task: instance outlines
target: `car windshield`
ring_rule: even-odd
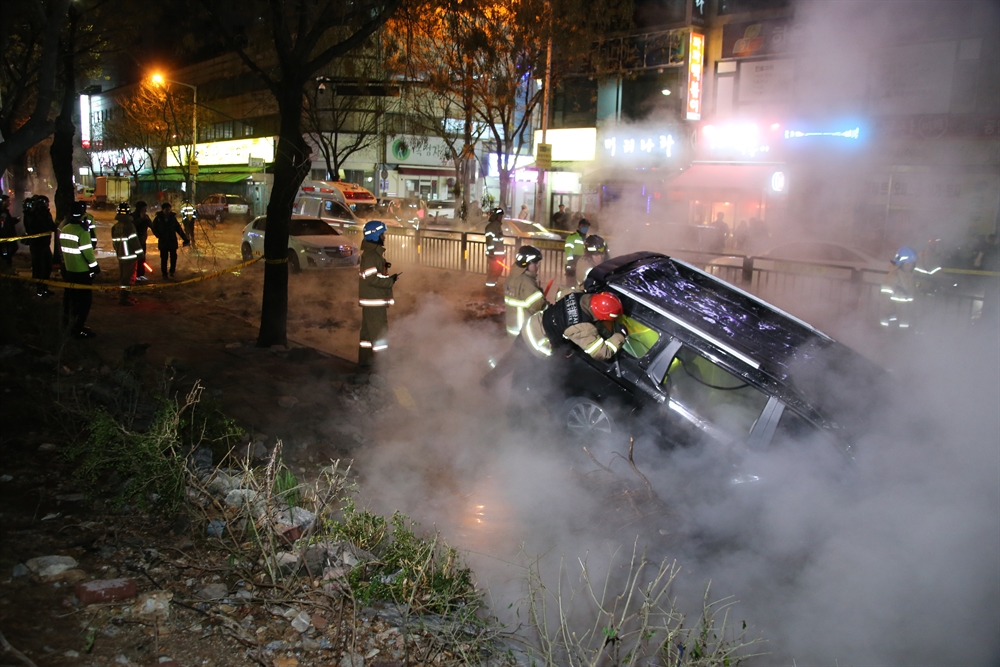
[[[353,204],[351,207],[357,216],[363,218],[368,218],[379,214],[376,204]]]
[[[294,236],[335,235],[339,235],[339,233],[325,222],[318,219],[309,218],[305,219],[291,219],[289,227],[289,235]]]

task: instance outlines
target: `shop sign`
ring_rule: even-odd
[[[550,129],[546,131],[545,143],[551,146],[551,160],[558,162],[574,162],[591,161],[595,159],[595,150],[597,138],[597,131],[595,127],[589,128],[576,128]],[[542,143],[542,133],[539,129],[534,132],[534,143],[536,155],[539,147]],[[541,163],[541,159],[538,155],[538,162]]]
[[[791,19],[775,20],[730,24],[723,26],[722,59],[754,57],[758,56],[788,53],[797,49],[803,34],[802,29],[796,28]]]
[[[264,138],[245,139],[197,144],[196,149],[197,162],[203,165],[223,165],[248,164],[250,157],[261,158],[267,163],[274,162],[274,148],[275,138]],[[177,157],[178,152],[185,160],[185,166],[188,150],[168,150],[167,155],[167,167],[174,167],[182,166]],[[183,149],[189,149],[189,145],[179,147]]]
[[[731,157],[755,157],[761,154],[768,154],[771,149],[771,142],[765,134],[756,123],[727,123],[719,125],[707,125],[701,129],[704,143],[715,158],[721,156]],[[779,129],[778,125],[774,125],[773,130]]]
[[[601,154],[603,158],[621,162],[641,157],[658,158],[657,160],[646,160],[660,162],[674,157],[676,141],[672,133],[653,133],[643,134],[623,132],[605,136],[601,144]]]
[[[792,96],[794,81],[794,61],[790,59],[745,62],[740,64],[739,93],[739,100],[741,104],[755,104],[787,101]]]
[[[692,32],[690,38],[687,90],[686,120],[700,120],[701,116],[703,84],[704,40],[704,35]]]
[[[91,119],[90,102],[90,95],[82,94],[79,96],[81,125],[80,129],[81,135],[81,146],[88,150],[91,146],[91,140],[90,123]]]
[[[535,163],[537,168],[543,170],[551,169],[552,163],[552,145],[547,143],[538,143],[536,147]]]
[[[386,144],[387,161],[405,165],[446,166],[453,166],[450,150],[444,140],[434,137],[399,136],[394,138],[387,138]]]

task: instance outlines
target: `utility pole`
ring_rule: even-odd
[[[547,139],[552,59],[552,39],[550,35],[547,41],[546,68],[543,93],[542,114],[542,136],[541,143],[546,145]],[[547,226],[549,220],[546,206],[547,194],[547,169],[538,168],[538,176],[536,184],[535,211],[535,222]]]

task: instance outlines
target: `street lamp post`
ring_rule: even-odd
[[[192,121],[193,123],[191,149],[189,156],[189,171],[191,178],[191,188],[190,199],[193,204],[196,200],[197,168],[196,155],[197,133],[197,86],[164,78],[161,74],[154,74],[151,80],[159,86],[166,83],[188,87],[193,90],[193,102]]]

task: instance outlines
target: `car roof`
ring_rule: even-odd
[[[864,389],[877,390],[886,376],[885,371],[846,346],[801,320],[754,296],[682,261],[655,253],[635,253],[612,259],[593,269],[588,276],[587,287],[589,292],[602,283],[642,304],[684,329],[687,338],[696,337],[740,359],[775,386],[777,395],[787,402],[806,404],[826,419],[846,426],[854,417],[868,413],[875,406]]]

